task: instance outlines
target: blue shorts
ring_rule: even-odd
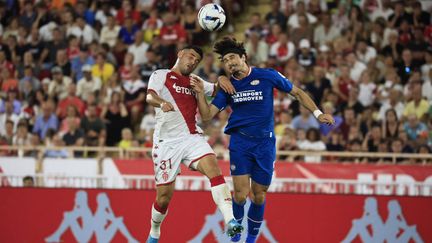
[[[230,139],[230,143],[229,147],[230,155],[230,167],[231,175],[250,175],[252,180],[262,185],[269,186],[271,183],[276,155],[275,136],[258,138],[236,133],[232,133]]]

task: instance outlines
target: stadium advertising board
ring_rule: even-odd
[[[40,189],[32,188],[0,188],[1,201],[0,208],[0,230],[0,242],[94,242],[144,242],[149,231],[150,219],[150,209],[155,197],[155,192],[147,190]],[[432,197],[403,197],[352,195],[292,194],[284,193],[269,193],[264,222],[258,242],[383,242],[432,242],[432,233],[430,229],[430,220],[432,216]],[[229,242],[222,232],[222,215],[216,210],[209,192],[195,191],[177,191],[168,210],[169,215],[164,222],[162,228],[163,232],[161,242]]]

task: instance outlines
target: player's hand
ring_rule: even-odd
[[[318,120],[319,122],[329,125],[333,125],[335,122],[334,117],[333,119],[332,115],[328,114],[321,114],[320,116],[319,114]]]
[[[198,94],[200,94],[204,92],[204,87],[203,80],[195,75],[191,75],[190,78],[190,84],[193,90]]]
[[[218,83],[219,87],[227,93],[231,95],[235,94],[236,92],[236,91],[230,80],[225,76],[219,76],[218,79]]]
[[[164,102],[166,101],[162,102],[160,107],[164,113],[165,112],[174,111],[174,106],[169,102]]]

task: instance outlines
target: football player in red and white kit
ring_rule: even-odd
[[[184,164],[191,169],[198,171],[210,179],[212,196],[217,206],[222,213],[227,227],[227,235],[232,236],[242,231],[242,227],[233,217],[231,193],[217,164],[215,153],[202,135],[202,130],[196,125],[197,105],[195,94],[190,85],[192,73],[202,59],[203,53],[199,47],[187,46],[178,52],[176,64],[170,69],[163,69],[157,70],[151,75],[148,86],[147,103],[155,107],[156,115],[156,124],[154,134],[154,143],[152,153],[154,164],[157,196],[152,208],[151,228],[147,242],[157,242],[160,237],[160,226],[167,214],[167,209],[175,188],[175,180],[180,171],[180,163]],[[216,85],[204,81],[204,91],[209,96],[215,94]]]

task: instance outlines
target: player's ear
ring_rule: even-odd
[[[183,56],[184,52],[184,50],[182,50],[177,53],[177,57],[180,58]]]

